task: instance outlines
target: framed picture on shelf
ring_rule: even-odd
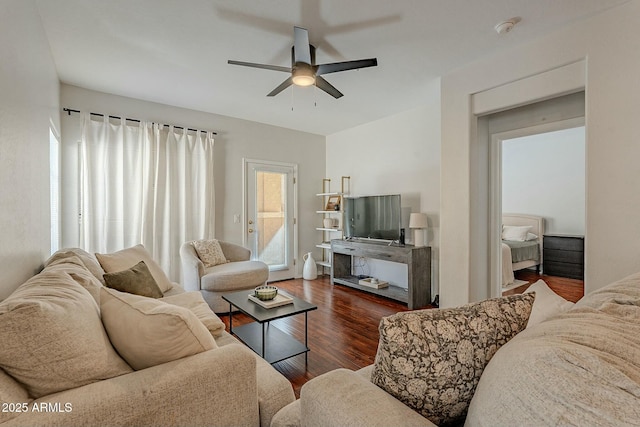
[[[335,196],[329,196],[325,209],[326,211],[330,211],[339,210],[340,206],[341,196],[337,195],[333,195]]]

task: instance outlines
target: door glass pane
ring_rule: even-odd
[[[286,221],[286,174],[274,172],[257,171],[256,176],[257,243],[257,258],[272,267],[286,266],[286,231],[285,227]]]

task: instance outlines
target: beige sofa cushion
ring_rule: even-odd
[[[192,242],[198,256],[203,263],[205,267],[210,267],[221,264],[224,264],[228,262],[217,239],[213,239],[211,240],[197,240]]]
[[[78,248],[66,248],[58,251],[51,256],[45,263],[45,267],[57,260],[74,255],[79,258],[86,269],[104,285],[103,277],[104,271],[96,258],[93,254],[89,253],[82,249]]]
[[[47,263],[44,271],[67,273],[79,284],[87,290],[99,305],[100,289],[103,285],[86,267],[86,265],[79,256],[72,252],[65,252],[63,253],[58,253],[51,258]]]
[[[571,309],[525,330],[498,351],[486,368],[481,378],[469,409],[466,426],[474,427],[489,426],[639,426],[640,415],[640,274],[635,274],[588,294]]]
[[[68,274],[60,271],[43,271],[22,285],[0,304],[0,367],[15,379],[24,385],[32,397],[36,398],[131,372],[131,368],[119,357],[112,347],[101,323],[98,306],[92,296]]]
[[[123,292],[154,298],[161,298],[163,295],[157,283],[143,260],[138,263],[129,269],[113,273],[104,273],[105,286]]]
[[[102,267],[106,273],[112,273],[122,271],[132,267],[141,261],[144,261],[157,283],[162,293],[167,292],[172,286],[171,282],[162,269],[153,259],[147,250],[141,244],[109,254],[95,254]]]
[[[535,295],[525,294],[487,300],[457,308],[424,310],[399,313],[382,319],[379,327],[380,335],[379,345],[371,378],[372,382],[437,425],[448,425],[463,421],[481,375],[486,365],[498,349],[526,327]]]
[[[186,308],[193,312],[196,316],[204,325],[214,337],[219,337],[225,329],[225,325],[221,320],[211,309],[202,296],[201,292],[191,291],[169,296],[165,296],[162,301],[182,307]]]
[[[10,376],[0,369],[0,404],[4,405],[7,404],[25,404],[29,405],[32,400],[25,389]],[[22,414],[16,410],[11,410],[11,408],[0,408],[0,424],[5,422]]]
[[[134,369],[139,370],[217,348],[215,341],[203,323],[188,309],[154,299],[121,292],[107,288],[101,288],[101,310],[103,323],[111,341],[118,352]]]

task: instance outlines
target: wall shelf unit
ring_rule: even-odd
[[[316,194],[320,201],[319,210],[315,210],[319,218],[319,223],[315,230],[321,233],[321,237],[316,247],[322,250],[322,258],[316,262],[317,266],[321,268],[321,274],[329,274],[331,267],[331,240],[336,239],[341,239],[343,235],[342,222],[343,224],[343,207],[342,200],[345,195],[349,194],[350,188],[350,176],[343,176],[341,179],[341,189],[339,192],[331,191],[331,179],[327,178],[322,180],[322,192]],[[327,226],[326,222],[332,222],[332,226]]]

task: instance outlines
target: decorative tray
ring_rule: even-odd
[[[287,305],[293,303],[293,299],[289,296],[282,294],[280,291],[273,300],[263,301],[257,298],[252,294],[248,295],[249,300],[263,307],[268,309],[282,306]]]

